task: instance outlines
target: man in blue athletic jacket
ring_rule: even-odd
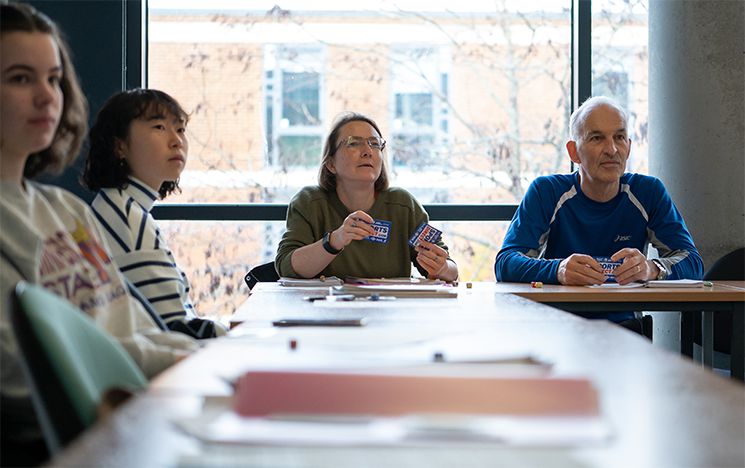
[[[577,172],[539,177],[530,186],[513,218],[502,247],[496,258],[495,271],[497,281],[559,283],[569,285],[588,285],[604,283],[608,279],[597,259],[603,258],[622,263],[614,271],[616,281],[621,284],[657,279],[702,279],[703,263],[683,220],[661,181],[654,177],[624,172],[631,144],[627,129],[628,115],[614,100],[600,96],[590,98],[573,113],[570,119],[571,140],[565,144],[570,158],[578,167]],[[593,315],[620,323],[633,317],[633,312]],[[648,260],[646,254],[649,244],[657,248],[660,259]]]

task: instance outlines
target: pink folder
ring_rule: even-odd
[[[238,379],[234,401],[234,410],[241,415],[258,417],[276,414],[300,414],[397,416],[407,414],[488,414],[534,416],[595,416],[599,414],[597,393],[589,380],[581,378],[532,377],[528,378],[437,376],[408,376],[365,373],[291,371],[250,371]]]

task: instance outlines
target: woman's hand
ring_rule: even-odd
[[[430,279],[444,279],[450,282],[458,277],[456,272],[456,278],[447,278],[452,275],[447,274],[449,270],[448,257],[448,252],[437,245],[423,241],[414,249],[418,252],[416,259],[417,263],[426,270]]]
[[[330,236],[329,241],[332,247],[338,250],[341,250],[355,240],[360,240],[366,237],[375,235],[375,231],[372,226],[374,219],[364,211],[358,210],[348,215],[340,227],[333,231]]]

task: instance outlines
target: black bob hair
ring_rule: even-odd
[[[83,184],[95,192],[102,188],[113,188],[124,189],[128,184],[128,176],[132,174],[130,167],[118,155],[116,149],[117,141],[126,141],[131,122],[139,118],[148,118],[152,116],[169,114],[188,121],[188,115],[174,98],[164,92],[158,90],[137,88],[120,92],[110,97],[98,113],[89,135],[89,149],[82,179]],[[177,180],[164,182],[158,190],[161,199],[176,191],[181,191]]]

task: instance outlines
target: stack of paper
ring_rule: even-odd
[[[197,417],[176,421],[182,429],[208,443],[229,444],[335,447],[390,446],[463,446],[467,444],[502,444],[512,446],[586,446],[606,442],[611,434],[609,426],[600,413],[597,393],[589,380],[581,378],[557,378],[544,373],[531,376],[486,376],[482,374],[411,372],[411,368],[381,368],[364,372],[344,370],[298,371],[260,370],[247,372],[239,378],[232,404],[234,410],[208,411]]]
[[[679,280],[655,280],[646,282],[646,287],[653,288],[702,288],[704,285],[702,280],[681,279]]]
[[[455,288],[443,285],[431,284],[408,284],[404,285],[400,284],[376,285],[350,285],[346,284],[341,286],[334,286],[334,294],[350,294],[360,297],[368,297],[372,295],[387,296],[391,296],[399,298],[457,298],[458,293]]]
[[[445,281],[437,279],[415,278],[410,277],[406,278],[369,278],[347,277],[343,280],[345,284],[362,285],[443,285],[447,284]]]
[[[306,279],[296,278],[282,277],[277,281],[281,286],[288,287],[328,287],[342,285],[343,281],[339,278],[335,276],[331,276],[329,277],[325,277]]]

